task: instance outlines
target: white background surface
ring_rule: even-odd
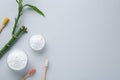
[[[21,78],[30,68],[35,67],[37,70],[36,74],[32,76],[29,80],[41,80],[43,69],[44,60],[47,56],[49,60],[49,67],[47,75],[47,80],[120,80],[120,24],[120,1],[118,0],[24,0],[25,3],[30,3],[35,5],[38,7],[45,13],[46,17],[44,18],[40,16],[35,12],[30,9],[26,9],[20,21],[19,26],[24,25],[28,28],[29,32],[20,38],[17,42],[11,49],[20,49],[25,51],[28,55],[29,59],[29,63],[27,68],[23,71],[19,72],[15,72],[9,69],[6,63],[6,58],[9,53],[10,49],[7,53],[6,54],[0,61],[0,80],[20,80]],[[17,13],[17,3],[13,0],[2,0],[0,3],[0,22],[2,23],[3,18],[7,15],[10,19],[10,22],[4,30],[0,35],[0,48],[2,48],[5,43],[10,39],[11,35],[11,31],[13,27],[14,19]],[[35,34],[43,34],[46,39],[46,46],[44,50],[40,52],[36,52],[31,49],[28,42],[30,37]]]

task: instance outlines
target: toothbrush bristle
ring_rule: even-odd
[[[30,69],[28,73],[31,75],[35,73],[37,71],[35,70],[37,69],[34,68]]]

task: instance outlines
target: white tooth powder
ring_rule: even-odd
[[[27,60],[28,62],[27,56],[24,51],[16,49],[14,50],[12,50],[9,54],[7,58],[7,63],[10,69],[11,67],[11,69],[16,71],[23,70],[27,65]]]
[[[33,35],[30,39],[29,41],[30,45],[30,46],[32,49],[37,51],[43,49],[45,45],[45,40],[43,36],[41,35]]]

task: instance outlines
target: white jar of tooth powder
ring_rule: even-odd
[[[10,52],[7,58],[7,63],[9,68],[15,71],[19,71],[24,69],[27,65],[28,59],[26,53],[24,51],[17,49],[11,51]]]
[[[38,51],[43,49],[45,45],[45,37],[44,39],[43,35],[39,34],[40,35],[34,35],[30,38],[29,42],[30,46],[33,50]]]

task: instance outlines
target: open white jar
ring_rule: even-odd
[[[45,45],[45,38],[40,34],[38,35],[34,35],[30,38],[29,43],[31,48],[36,51],[39,51],[43,49]]]
[[[15,71],[19,71],[24,69],[27,65],[28,60],[27,56],[24,51],[16,49],[11,51],[10,52],[7,58],[7,63],[9,68]]]

